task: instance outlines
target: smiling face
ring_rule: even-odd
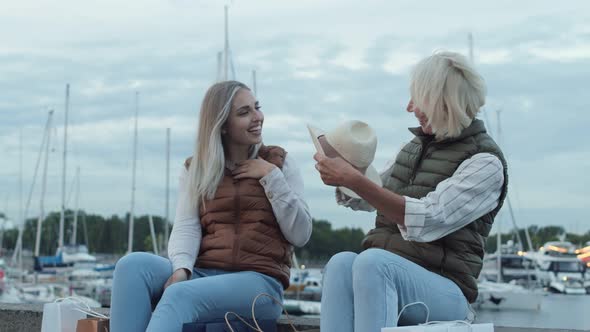
[[[236,94],[233,99],[230,113],[224,126],[224,136],[226,144],[244,146],[249,146],[257,144],[262,141],[262,127],[264,120],[264,116],[260,109],[259,101],[258,103],[250,90],[242,88]]]
[[[412,100],[410,100],[406,108],[407,112],[414,113],[415,117],[417,118],[422,129],[424,133],[428,135],[432,135],[432,127],[428,124],[428,120],[426,116],[423,112],[421,112],[419,108],[415,106]]]

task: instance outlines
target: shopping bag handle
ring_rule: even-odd
[[[99,318],[109,319],[109,317],[93,310],[91,308],[88,304],[80,298],[75,296],[71,296],[69,297],[59,298],[55,300],[54,299],[54,303],[59,303],[68,300],[70,301],[78,307],[74,309],[90,316],[91,316]]]
[[[295,327],[292,320],[287,311],[283,305],[279,300],[272,296],[266,293],[259,293],[254,299],[251,306],[252,313],[252,317],[255,327],[246,322],[241,316],[236,313],[231,311],[226,313],[224,317],[227,325],[231,332],[235,332],[231,326],[228,317],[230,314],[236,317],[249,327],[256,332],[263,332],[257,321],[255,313],[255,305],[259,298],[263,296],[269,297],[272,301],[279,305],[283,310],[289,321],[289,325],[290,325],[294,332],[299,332]]]

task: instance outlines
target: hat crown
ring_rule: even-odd
[[[326,140],[342,157],[355,166],[361,168],[368,167],[373,161],[377,144],[377,139],[373,129],[367,124],[361,121],[355,120],[351,120],[341,124],[333,130],[325,134]]]

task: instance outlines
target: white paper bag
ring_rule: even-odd
[[[494,332],[493,323],[477,324],[473,324],[454,322],[441,322],[434,324],[425,324],[412,326],[398,327],[390,327],[382,328],[380,332]]]
[[[42,322],[41,332],[75,332],[77,323],[78,320],[86,318],[86,314],[79,310],[80,306],[76,301],[66,298],[61,301],[44,304]]]

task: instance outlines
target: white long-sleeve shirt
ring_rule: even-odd
[[[498,157],[488,153],[479,153],[462,162],[452,176],[440,182],[434,190],[421,199],[404,196],[406,205],[404,220],[404,226],[397,225],[404,239],[411,241],[424,242],[430,242],[441,238],[463,227],[496,208],[498,204],[504,181],[503,166]],[[338,204],[346,206],[354,210],[375,211],[373,207],[365,201],[361,199],[350,198],[337,189],[336,196]],[[384,183],[391,174],[394,160],[390,161],[381,175]]]
[[[287,153],[282,169],[276,168],[264,177],[259,180],[265,191],[266,195],[269,200],[280,228],[287,241],[296,246],[300,247],[306,244],[312,233],[312,220],[308,206],[303,198],[304,192],[304,185],[299,169]],[[192,202],[189,194],[188,181],[188,172],[183,165],[179,178],[179,191],[175,219],[168,246],[168,255],[174,270],[184,268],[191,272],[196,261],[200,246],[202,235],[198,208]]]

